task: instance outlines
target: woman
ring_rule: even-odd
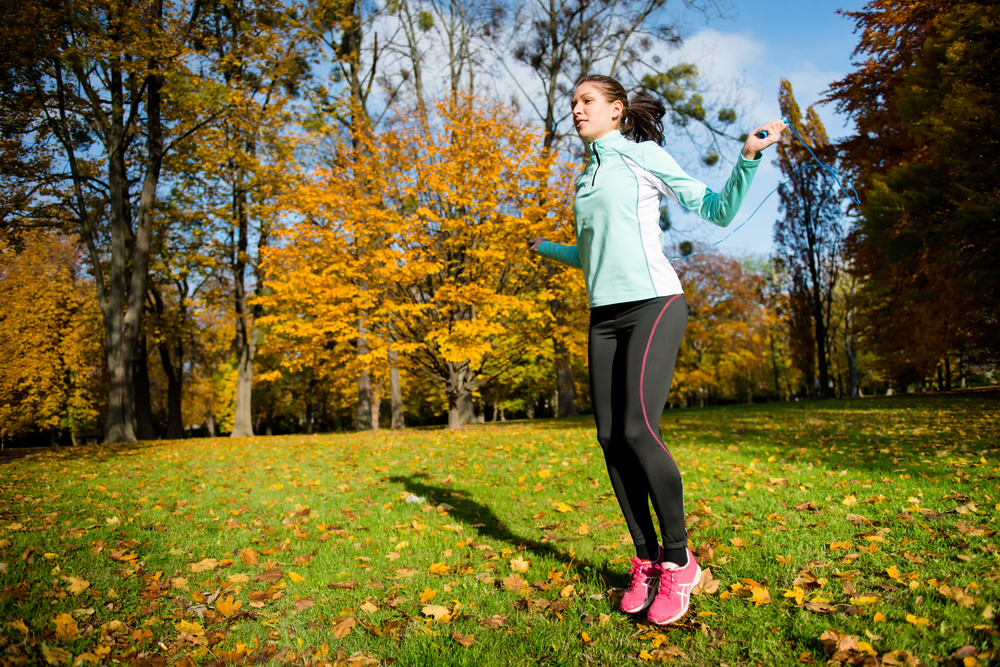
[[[670,389],[676,357],[686,325],[687,309],[678,277],[661,250],[660,201],[663,194],[715,224],[726,226],[733,220],[748,189],[764,148],[776,142],[786,124],[774,120],[751,133],[724,188],[718,194],[685,173],[662,147],[664,106],[652,97],[638,93],[629,102],[625,89],[613,78],[595,75],[583,79],[574,92],[572,111],[576,131],[589,147],[590,158],[576,185],[574,204],[577,246],[565,246],[534,237],[528,247],[543,256],[583,270],[591,313],[589,336],[590,383],[599,443],[603,449],[610,479],[637,550],[630,569],[631,582],[621,601],[621,611],[633,613],[648,609],[648,620],[664,626],[687,614],[691,589],[700,581],[701,571],[688,547],[681,475],[660,434],[659,423]],[[663,537],[661,546],[648,508],[651,499]],[[766,139],[757,138],[762,129],[768,132]]]

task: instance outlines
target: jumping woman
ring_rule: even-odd
[[[639,93],[630,100],[617,80],[597,75],[584,78],[575,89],[572,110],[576,131],[589,148],[589,161],[575,184],[574,210],[577,244],[569,247],[534,237],[528,247],[543,256],[583,270],[590,309],[589,348],[590,387],[599,443],[603,450],[610,478],[637,552],[631,560],[631,583],[621,599],[620,610],[633,614],[648,609],[648,620],[661,626],[677,621],[687,613],[691,590],[700,581],[701,571],[688,547],[681,474],[663,440],[659,424],[670,389],[677,353],[686,327],[687,307],[678,277],[662,250],[662,234],[659,224],[660,202],[663,194],[719,227],[728,225],[736,215],[759,164],[761,151],[778,140],[785,123],[773,120],[750,134],[726,184],[718,194],[684,172],[662,147],[664,106],[653,97]],[[657,517],[663,542],[658,539],[649,508],[650,499]]]

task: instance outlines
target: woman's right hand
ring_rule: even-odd
[[[528,241],[529,252],[537,252],[539,247],[541,243],[545,241],[546,239],[542,237],[536,237]]]

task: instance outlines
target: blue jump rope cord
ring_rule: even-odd
[[[822,163],[808,145],[801,137],[793,125],[784,118],[780,119],[787,124],[801,144],[805,147],[816,163],[832,177],[839,187],[855,204],[860,205],[860,199],[851,181],[838,172]],[[807,164],[799,167],[792,177],[781,182],[761,201],[748,218],[730,232],[729,234],[703,249],[680,257],[670,258],[670,261],[682,260],[692,256],[704,253],[723,242],[734,234],[752,219],[757,212],[770,197],[793,178],[805,167],[815,168],[815,165]],[[763,139],[768,135],[766,129],[758,133],[758,137]],[[845,187],[845,182],[850,190]]]

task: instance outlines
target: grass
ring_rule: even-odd
[[[996,665],[1000,563],[995,527],[1000,505],[1000,396],[975,395],[761,405],[667,411],[663,421],[664,435],[685,475],[689,537],[703,567],[711,571],[684,622],[662,629],[616,611],[614,590],[625,584],[631,548],[589,419],[484,425],[457,432],[417,431],[179,441],[65,449],[33,455],[0,467],[0,663],[193,665],[277,662],[324,665],[615,665],[664,661],[677,665],[796,665],[836,660],[845,665]]]

